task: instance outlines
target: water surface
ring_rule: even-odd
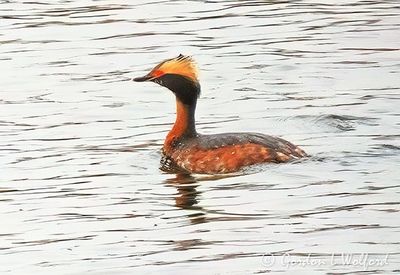
[[[191,274],[385,274],[400,273],[399,195],[400,127],[399,115],[400,95],[400,7],[397,1],[129,1],[0,1],[0,168],[0,274],[178,274],[183,270]],[[264,165],[230,177],[167,174],[159,170],[160,146],[175,117],[174,97],[165,89],[152,84],[139,84],[128,81],[133,77],[142,75],[161,60],[181,54],[191,54],[198,61],[201,72],[202,95],[198,103],[197,119],[199,132],[254,131],[280,136],[302,146],[312,157],[307,160],[283,165]],[[371,265],[356,263],[366,255]],[[353,257],[350,263],[342,257]]]

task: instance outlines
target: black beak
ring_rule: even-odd
[[[150,80],[154,77],[153,76],[147,75],[146,76],[133,78],[132,80],[136,82],[142,82]]]

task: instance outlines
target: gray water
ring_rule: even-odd
[[[230,274],[400,274],[400,174],[399,170],[400,152],[400,6],[398,1],[151,1],[87,0],[23,2],[2,0],[0,4],[0,267],[0,274]],[[133,83],[130,78],[142,75],[163,59],[174,57],[181,53],[192,55],[197,61],[201,71],[202,94],[197,111],[198,130],[203,133],[253,131],[280,136],[301,146],[311,155],[309,159],[288,164],[257,166],[237,175],[217,176],[168,174],[159,170],[160,147],[175,118],[174,99],[169,91],[152,83]]]

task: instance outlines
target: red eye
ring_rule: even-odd
[[[156,78],[160,77],[160,76],[164,75],[164,72],[160,70],[156,70],[152,72],[151,75]]]

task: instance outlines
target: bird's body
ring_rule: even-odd
[[[171,143],[164,145],[163,150],[162,166],[167,170],[178,167],[185,171],[210,174],[235,172],[239,170],[243,167],[265,162],[284,162],[304,156],[304,152],[296,146],[280,138],[256,133],[222,133],[224,134],[206,135],[199,135],[189,138],[178,139]]]
[[[176,95],[177,115],[175,123],[165,140],[162,151],[163,155],[160,166],[165,170],[177,170],[190,173],[201,173],[210,174],[235,172],[246,166],[267,162],[285,162],[306,156],[305,152],[297,146],[283,139],[258,133],[227,133],[208,135],[198,134],[195,127],[195,112],[197,100],[200,93],[200,88],[194,63],[191,58],[180,55],[176,58],[167,60],[155,67],[149,74],[144,77],[133,79],[137,81],[153,81],[170,89]]]

